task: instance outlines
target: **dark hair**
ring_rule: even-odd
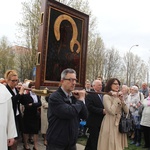
[[[30,88],[33,86],[35,86],[35,82],[31,81],[28,86]]]
[[[112,90],[111,87],[115,80],[117,80],[118,84],[120,85],[121,84],[119,80],[116,78],[112,78],[108,80],[104,90],[106,92],[110,92]]]

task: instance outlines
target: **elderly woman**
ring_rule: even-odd
[[[139,113],[138,114],[140,104],[140,100],[141,102],[144,98],[143,94],[139,92],[139,90],[137,86],[133,86],[130,88],[130,92],[128,100],[129,102],[129,108],[134,118],[134,119],[136,126],[134,134],[133,142],[132,140],[131,144],[136,144],[136,146],[140,146],[141,144],[141,136],[140,121],[141,119]]]
[[[123,99],[127,106],[129,107],[128,97],[129,95],[129,87],[126,85],[122,85],[121,91],[123,96]]]
[[[126,147],[128,146],[127,141],[127,135],[119,132],[119,122],[121,117],[122,111],[122,110],[126,113],[130,112],[127,106],[124,102],[123,98],[118,94],[120,86],[120,82],[117,78],[113,78],[108,81],[104,91],[109,93],[109,92],[113,93],[113,95],[109,95],[105,94],[103,98],[103,102],[105,110],[106,110],[106,114],[103,119],[100,131],[99,137],[97,150],[122,150]]]
[[[143,131],[144,137],[144,141],[145,143],[144,148],[149,148],[150,150],[150,90],[149,92],[149,96],[141,102],[143,107],[142,116],[141,121],[140,125],[141,124]]]

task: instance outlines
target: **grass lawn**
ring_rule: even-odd
[[[128,140],[128,148],[124,149],[125,150],[142,150],[143,143],[142,141],[142,146],[138,147],[137,147],[134,145],[130,145],[130,142],[132,141]],[[85,146],[86,145],[87,137],[85,136],[80,137],[78,139],[78,143]]]
[[[133,144],[133,145],[130,144],[131,140],[128,139],[128,148],[124,149],[127,150],[142,150],[142,148],[144,145],[144,143],[142,139],[141,146],[137,147]]]

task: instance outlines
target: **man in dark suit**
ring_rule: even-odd
[[[91,93],[87,95],[85,100],[87,107],[89,115],[88,116],[87,122],[87,126],[89,129],[89,137],[86,144],[85,150],[97,150],[97,145],[99,133],[101,125],[101,123],[105,114],[105,110],[103,104],[103,98],[102,94],[95,94]],[[92,84],[93,88],[94,91],[96,92],[100,92],[102,88],[102,82],[99,80],[94,80]]]
[[[76,71],[72,69],[69,68],[62,71],[61,76],[61,87],[58,88],[55,92],[50,95],[48,102],[48,124],[49,122],[47,133],[47,150],[76,150],[76,144],[78,136],[79,120],[79,119],[83,119],[83,120],[87,118],[87,110],[85,104],[85,90],[74,90],[75,88],[76,82],[77,80],[76,75]]]

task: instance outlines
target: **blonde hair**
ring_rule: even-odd
[[[87,79],[85,82],[85,84],[90,84],[90,81]]]
[[[122,88],[126,89],[126,90],[128,94],[130,90],[128,86],[126,85],[122,85]]]
[[[4,76],[4,77],[6,80],[10,80],[12,78],[10,77],[17,76],[18,76],[17,72],[14,70],[8,70],[8,72],[7,70]]]

